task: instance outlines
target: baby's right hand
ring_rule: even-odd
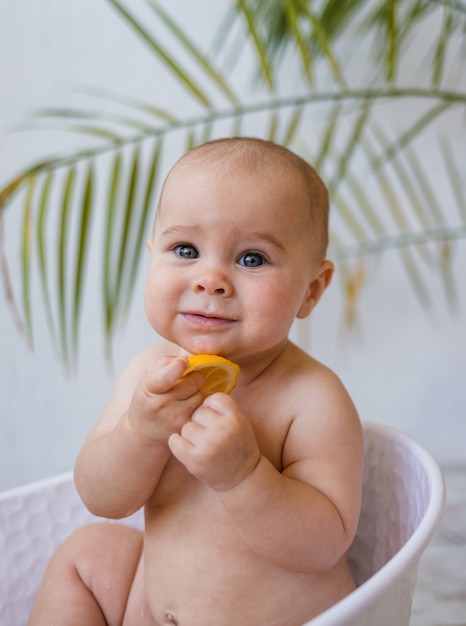
[[[147,372],[134,392],[128,411],[128,422],[133,431],[146,443],[166,445],[171,434],[180,432],[183,425],[190,420],[193,413],[202,403],[203,397],[199,390],[204,381],[203,376],[195,372],[182,376],[188,365],[187,359],[183,357],[161,357]]]

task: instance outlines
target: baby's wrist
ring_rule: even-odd
[[[244,487],[252,479],[256,473],[263,457],[259,452],[257,459],[251,462],[248,467],[237,480],[228,482],[224,481],[211,488],[216,492],[224,494],[233,493],[235,490],[238,491]]]
[[[124,436],[128,437],[133,444],[144,449],[158,449],[163,450],[169,453],[168,444],[168,437],[160,437],[154,436],[154,429],[152,424],[151,429],[142,427],[140,423],[136,420],[131,418],[129,411],[128,411],[125,416],[124,422],[125,428]]]

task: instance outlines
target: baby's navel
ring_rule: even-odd
[[[167,622],[167,623],[177,625],[178,623],[174,615],[170,612],[166,612],[165,614],[165,618]]]

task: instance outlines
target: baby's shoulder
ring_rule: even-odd
[[[356,412],[350,395],[337,374],[328,367],[292,344],[291,345],[287,357],[280,366],[275,388],[276,393],[285,397],[287,405],[291,408],[295,417],[299,418],[303,417],[307,422],[312,415],[312,421],[317,421],[323,418],[326,422],[331,415],[338,421],[344,415],[346,419],[356,417]]]
[[[290,369],[290,378],[288,382],[288,390],[284,390],[287,404],[291,408],[292,414],[284,449],[283,457],[286,464],[292,463],[301,458],[308,458],[310,454],[316,459],[328,458],[335,459],[341,458],[344,450],[353,450],[355,455],[359,455],[362,443],[361,422],[351,397],[341,380],[331,369],[308,355],[297,355],[294,365]]]
[[[286,381],[286,386],[300,388],[304,387],[304,391],[312,394],[318,392],[326,393],[341,385],[341,381],[338,377],[331,369],[308,354],[294,344],[290,344],[285,354],[278,366],[277,375]]]

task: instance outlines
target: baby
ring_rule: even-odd
[[[354,590],[354,582],[345,555],[355,535],[360,508],[363,456],[361,425],[352,402],[337,376],[287,339],[293,319],[308,317],[331,281],[334,265],[325,259],[328,222],[328,193],[314,169],[297,155],[273,143],[252,138],[214,140],[190,151],[174,165],[164,184],[149,245],[150,263],[145,294],[145,309],[149,323],[166,342],[151,346],[133,358],[120,378],[105,412],[83,445],[76,462],[75,481],[84,503],[94,514],[117,520],[145,507],[145,534],[121,524],[99,523],[79,529],[54,553],[31,614],[30,625],[199,626],[300,626]],[[219,354],[241,366],[238,384],[231,395],[218,393],[204,399],[199,389],[204,379],[197,371],[182,377],[190,354]]]

